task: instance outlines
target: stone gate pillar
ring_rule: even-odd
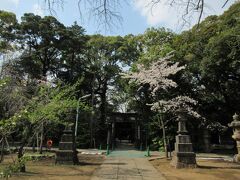
[[[211,137],[209,133],[209,130],[205,129],[203,131],[203,148],[204,152],[208,153],[211,152],[211,148],[210,137]]]

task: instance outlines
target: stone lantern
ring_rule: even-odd
[[[235,113],[233,116],[233,121],[229,124],[230,125],[228,126],[233,128],[233,134],[232,138],[236,141],[238,154],[237,153],[234,157],[234,161],[239,163],[240,161],[240,119],[239,115]]]
[[[72,129],[73,124],[69,124],[71,125],[66,126],[65,130],[63,132],[63,136],[62,134],[61,140],[59,143],[59,148],[60,149],[56,150],[56,156],[55,163],[62,164],[74,164],[74,165],[79,163],[78,160],[77,153],[78,153],[76,148],[75,139]]]
[[[178,135],[176,137],[175,149],[173,158],[170,164],[174,166],[176,168],[195,168],[197,167],[196,160],[196,156],[193,150],[190,135],[189,137],[188,132],[186,126],[186,122],[187,120],[185,116],[181,113],[179,113],[178,120],[178,132],[177,130]]]

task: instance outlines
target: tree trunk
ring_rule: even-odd
[[[90,148],[93,148],[93,112],[91,112],[90,126]]]
[[[26,145],[28,141],[30,136],[31,136],[32,128],[30,125],[26,125],[26,127],[25,127],[27,131],[27,133],[23,135],[22,142],[20,148],[18,150],[18,160],[20,164],[21,164],[20,171],[21,172],[26,172],[26,169],[25,162],[20,162],[22,159],[20,158],[22,158],[24,154],[23,150],[25,145]]]
[[[37,145],[36,143],[37,148],[37,152],[39,152],[39,133],[36,134],[36,139],[37,143],[36,141]]]
[[[35,137],[33,137],[32,152],[34,153],[36,151],[35,142]]]
[[[168,158],[167,143],[166,136],[165,125],[164,124],[162,115],[161,114],[160,120],[162,129],[163,137],[163,141],[165,154],[166,158]]]
[[[101,123],[105,123],[106,117],[106,100],[107,86],[107,81],[104,81],[103,87],[102,89],[102,93],[100,94],[101,98],[101,105],[100,107],[101,115],[100,119],[101,117]]]
[[[93,144],[94,142],[93,141],[94,137],[93,132],[93,125],[94,111],[94,98],[95,96],[94,91],[94,87],[95,73],[94,75],[94,79],[92,85],[91,100],[92,111],[91,112],[90,127],[90,147],[93,148]],[[95,148],[95,144],[94,144],[94,148]]]
[[[3,160],[4,156],[4,145],[5,147],[4,140],[4,136],[1,141],[2,142],[1,149],[1,153],[0,164]]]
[[[24,140],[21,145],[18,151],[18,160],[20,163],[22,156],[23,158],[23,149],[27,141],[25,140]],[[26,168],[25,164],[22,164],[20,168],[20,172],[26,172]]]
[[[39,153],[42,154],[43,152],[43,142],[44,130],[44,126],[42,121],[41,127],[41,131],[40,144],[40,149]]]
[[[105,140],[107,135],[106,118],[106,98],[107,86],[107,82],[106,80],[103,84],[102,91],[100,94],[101,102],[99,110],[100,110],[100,119],[99,126],[100,128],[98,134],[99,138],[102,143],[105,141],[106,142]]]

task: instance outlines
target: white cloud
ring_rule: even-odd
[[[151,26],[155,26],[160,25],[169,28],[173,29],[180,28],[180,27],[183,23],[182,15],[185,13],[185,6],[178,6],[170,7],[169,4],[169,0],[162,0],[153,6],[152,5],[152,0],[133,0],[133,5],[136,10],[139,11],[142,16],[146,18],[147,24]],[[205,13],[203,14],[203,18],[209,15],[214,14],[220,14],[230,6],[234,1],[229,2],[225,8],[220,7],[224,4],[225,0],[211,1],[213,0],[206,0]],[[184,24],[188,26],[184,28],[188,28],[197,23],[198,14],[197,13],[193,13],[186,17],[188,22],[190,22],[190,24]]]
[[[13,5],[18,6],[19,2],[19,0],[7,0],[5,1],[10,1],[8,2],[15,4]]]
[[[151,0],[135,0],[134,3],[136,9],[140,12],[142,16],[146,17],[147,22],[148,24],[153,26],[158,24],[160,23],[164,23],[170,20],[170,21],[174,21],[175,19],[173,15],[171,19],[170,17],[170,13],[167,11],[171,10],[165,6],[164,3],[159,3],[152,7],[151,2]]]
[[[40,16],[44,16],[44,11],[40,5],[38,4],[34,4],[32,10],[33,13]]]

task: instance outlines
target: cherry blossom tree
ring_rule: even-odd
[[[150,90],[154,100],[153,104],[149,104],[151,107],[151,109],[159,114],[157,122],[155,123],[161,130],[162,128],[164,148],[167,156],[167,148],[165,128],[166,124],[169,121],[164,121],[162,114],[170,112],[177,117],[179,116],[179,113],[191,116],[196,118],[200,118],[200,115],[193,109],[192,105],[196,105],[197,101],[187,96],[178,96],[171,99],[158,99],[158,94],[165,91],[165,92],[173,88],[177,88],[177,83],[170,78],[171,75],[174,75],[180,71],[185,69],[187,66],[179,66],[178,62],[172,63],[174,62],[170,61],[173,56],[171,51],[171,53],[157,61],[152,63],[149,67],[145,67],[145,66],[141,64],[137,65],[138,71],[134,72],[130,72],[122,74],[122,78],[130,79],[129,83],[135,83],[142,86],[147,84]]]
[[[153,96],[156,96],[156,93],[160,90],[166,90],[170,88],[174,88],[178,86],[177,85],[176,82],[175,82],[168,77],[171,75],[173,75],[182,70],[185,69],[185,66],[179,66],[179,62],[173,63],[170,60],[173,56],[171,51],[167,56],[151,64],[149,68],[147,68],[143,65],[138,63],[137,67],[138,71],[136,72],[129,72],[125,74],[123,74],[123,78],[130,79],[129,83],[134,82],[140,85],[147,84],[149,84],[151,91]]]
[[[163,99],[158,100],[157,94],[162,91],[167,91],[172,88],[177,88],[177,83],[169,77],[172,75],[174,75],[180,71],[185,69],[187,66],[179,66],[179,62],[172,63],[171,59],[173,56],[173,52],[170,52],[168,55],[154,62],[148,67],[146,67],[142,64],[138,64],[137,67],[138,71],[132,72],[122,73],[122,78],[129,79],[129,83],[135,83],[139,85],[143,85],[148,84],[152,95],[155,99],[155,101],[153,104],[149,104],[152,106],[151,110],[156,111],[162,110],[165,112],[170,111],[174,113],[179,112],[182,108],[189,115],[199,118],[201,116],[197,112],[196,113],[190,105],[195,105],[198,103],[191,98],[187,96],[178,96],[174,98],[169,100]]]
[[[187,96],[178,96],[170,100],[160,100],[151,104],[151,110],[156,111],[171,112],[175,114],[176,116],[183,111],[185,113],[190,116],[197,118],[200,118],[200,115],[193,109],[192,105],[197,105],[197,101]]]

